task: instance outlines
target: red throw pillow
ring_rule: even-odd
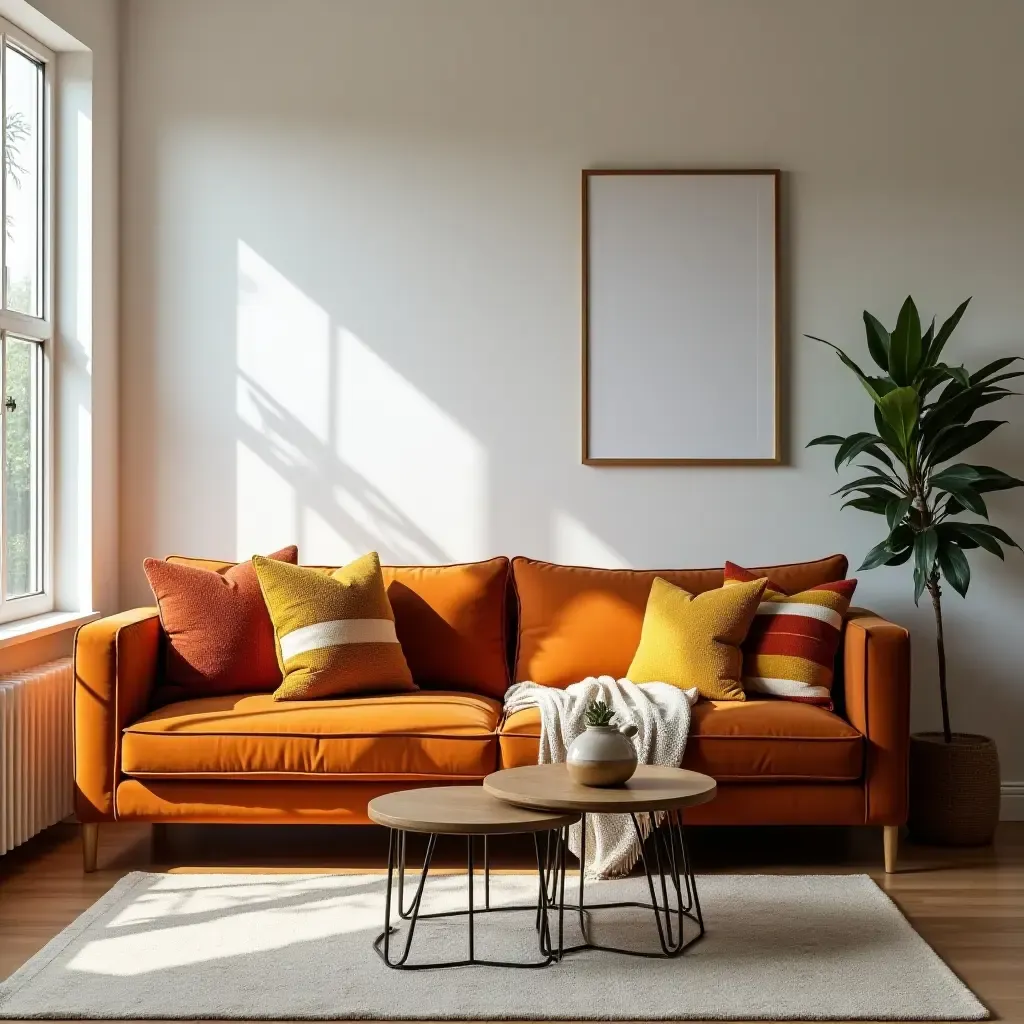
[[[742,645],[744,661],[742,682],[745,692],[832,707],[831,694],[835,659],[840,641],[843,622],[857,584],[855,579],[827,583],[793,594],[787,594],[770,579],[746,639]],[[724,586],[753,581],[761,577],[727,561],[724,572]]]
[[[248,691],[273,691],[283,681],[276,654],[274,632],[251,561],[242,562],[218,572],[149,557],[144,562],[145,572],[158,604],[162,626],[168,639],[162,699],[183,699]],[[269,558],[297,564],[297,547],[293,545],[271,554]]]

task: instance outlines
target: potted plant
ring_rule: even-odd
[[[936,331],[935,321],[923,332],[916,304],[908,296],[891,333],[867,310],[863,314],[869,355],[882,372],[874,377],[864,372],[839,346],[812,335],[806,336],[833,348],[844,365],[857,377],[873,403],[874,431],[816,437],[808,445],[836,445],[835,470],[855,464],[863,473],[834,492],[845,497],[845,506],[885,516],[886,536],[867,553],[860,570],[912,562],[915,603],[927,591],[935,616],[942,733],[919,733],[910,738],[910,829],[921,841],[957,844],[978,844],[990,842],[999,818],[999,754],[991,738],[951,731],[942,614],[943,583],[965,598],[970,581],[969,552],[980,549],[1004,559],[1003,546],[1020,547],[1005,531],[989,523],[984,493],[1022,486],[1024,482],[992,467],[956,460],[1006,422],[995,419],[974,419],[977,413],[1013,394],[1005,382],[1024,373],[1010,368],[1020,357],[1000,357],[973,373],[943,358],[945,348],[971,299],[964,301]]]
[[[629,723],[620,727],[614,724],[615,712],[602,700],[589,702],[585,711],[586,730],[575,738],[568,748],[566,760],[568,774],[573,781],[585,786],[604,787],[622,785],[631,778],[637,768],[637,756],[632,740],[637,731],[636,725]]]

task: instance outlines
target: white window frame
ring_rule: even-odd
[[[43,207],[40,227],[42,288],[42,318],[7,310],[6,251],[6,198],[7,186],[5,168],[0,165],[0,337],[4,342],[0,347],[0,414],[4,414],[3,429],[0,433],[0,624],[52,611],[54,607],[54,539],[53,519],[54,497],[54,396],[53,377],[54,355],[54,226],[56,222],[54,206],[54,88],[55,76],[54,53],[16,26],[0,17],[0,131],[6,111],[6,46],[8,42],[42,66],[42,183]],[[42,560],[42,592],[22,597],[6,598],[6,570],[7,560],[4,492],[6,479],[6,410],[2,407],[6,396],[6,338],[7,334],[40,343],[42,352],[42,378],[39,389],[42,436],[37,521],[41,534],[38,553]]]

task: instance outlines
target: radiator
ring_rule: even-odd
[[[0,856],[72,813],[73,787],[73,717],[72,708],[73,680],[71,658],[65,658],[0,677]]]

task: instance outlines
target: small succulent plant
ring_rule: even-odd
[[[614,712],[605,702],[597,700],[590,703],[587,708],[585,714],[586,724],[591,727],[603,727],[610,726],[614,718]]]

